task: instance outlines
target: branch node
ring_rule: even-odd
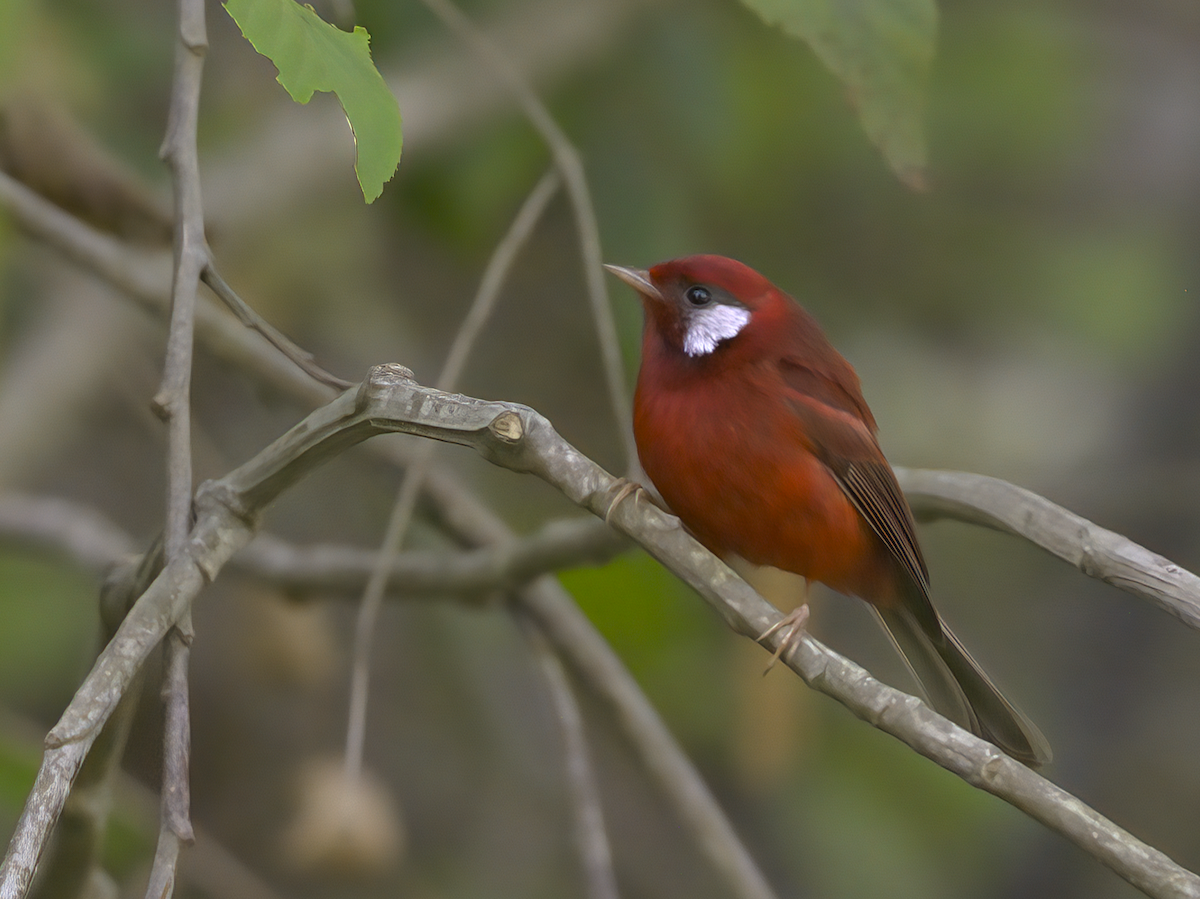
[[[165,389],[157,393],[150,401],[150,410],[158,419],[164,422],[169,422],[171,417],[170,402],[169,395]]]
[[[1007,764],[1013,760],[996,750],[989,760],[979,768],[979,781],[992,790],[1004,773]]]
[[[515,445],[524,439],[525,433],[524,425],[519,415],[512,410],[503,412],[494,418],[488,426],[490,433],[497,439],[506,444]]]
[[[397,363],[384,363],[371,368],[359,386],[356,398],[356,411],[363,411],[376,401],[379,397],[389,392],[400,383],[416,383],[415,376],[411,369]]]

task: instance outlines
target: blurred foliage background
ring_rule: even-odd
[[[893,464],[967,469],[1016,481],[1195,570],[1200,567],[1200,314],[1200,8],[1191,0],[945,0],[928,108],[931,190],[917,195],[899,184],[864,137],[836,81],[807,50],[731,0],[478,0],[464,5],[529,75],[582,153],[598,209],[606,260],[636,266],[691,252],[722,252],[756,267],[810,308],[858,370]],[[444,602],[393,603],[377,634],[366,765],[377,775],[362,814],[390,839],[333,860],[314,847],[308,810],[344,740],[351,602],[319,596],[301,604],[234,575],[220,579],[197,606],[193,670],[193,801],[196,824],[284,896],[553,897],[579,894],[557,743],[544,688],[508,615]],[[219,5],[211,2],[200,146],[211,241],[226,279],[263,314],[347,379],[382,361],[400,361],[432,383],[490,252],[550,156],[482,67],[416,1],[359,0],[354,8],[405,115],[406,156],[380,201],[366,208],[353,178],[351,137],[331,96],[295,107]],[[562,580],[624,659],[715,790],[782,897],[1134,897],[1136,891],[1057,836],[874,731],[782,670],[760,678],[765,655],[731,636],[697,599],[645,556],[633,551],[602,568],[565,572]],[[941,523],[921,531],[938,605],[980,661],[1043,729],[1057,753],[1048,776],[1187,867],[1199,868],[1200,645],[1181,624],[1007,536]],[[94,505],[145,545],[161,521],[163,430],[147,409],[161,363],[163,326],[0,219],[0,486]],[[142,242],[162,241],[153,210],[169,205],[169,180],[157,157],[170,92],[174,8],[125,0],[0,0],[0,90],[8,141],[28,108],[52,113],[62,128],[37,157],[96,142],[145,186],[143,227],[109,225]],[[524,254],[461,387],[465,393],[532,404],[580,449],[613,470],[621,465],[586,304],[571,212],[560,196]],[[13,545],[0,554],[0,835],[10,832],[36,768],[38,740],[61,711],[95,654],[97,576]],[[588,716],[624,896],[727,896],[600,712]],[[399,475],[358,450],[292,491],[265,523],[290,540],[375,543]],[[194,387],[198,477],[218,476],[250,456],[306,411],[200,353]],[[441,453],[522,532],[574,509],[545,486],[447,448]],[[858,602],[820,595],[810,629],[890,683],[909,687],[901,664]],[[156,832],[152,800],[132,786],[120,795],[108,853],[114,877],[138,894]],[[158,783],[159,714],[151,677],[125,766],[135,781]],[[626,289],[612,290],[631,381],[636,370],[641,311]],[[236,895],[232,882],[190,867],[181,895]],[[442,538],[425,523],[409,542],[436,546]]]

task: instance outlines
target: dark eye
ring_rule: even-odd
[[[707,305],[712,299],[712,293],[705,287],[698,284],[687,289],[685,296],[689,303],[697,307]]]

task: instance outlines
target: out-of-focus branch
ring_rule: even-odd
[[[918,519],[951,518],[1018,535],[1071,564],[1084,573],[1147,600],[1195,628],[1200,628],[1200,577],[1116,533],[1103,528],[1027,490],[1001,480],[976,474],[948,471],[897,469],[897,475]]]
[[[134,541],[106,516],[89,506],[57,498],[11,493],[0,494],[0,538],[11,543],[49,550],[64,555],[87,570],[102,571],[134,552]]]
[[[584,874],[587,899],[618,899],[618,892],[595,772],[590,759],[582,714],[562,665],[532,617],[518,610],[517,619],[543,675],[562,739],[568,791],[572,798],[575,838]]]
[[[360,773],[365,735],[371,648],[376,623],[392,568],[398,555],[434,457],[435,444],[427,443],[419,449],[407,467],[389,518],[376,564],[367,581],[356,620],[345,758],[347,782],[354,783]],[[526,243],[559,185],[559,179],[552,170],[542,177],[525,200],[509,228],[492,253],[471,306],[454,339],[438,379],[438,388],[447,392],[454,389],[480,334],[491,316],[516,256]]]
[[[128,613],[113,639],[107,644],[55,728],[46,736],[46,749],[39,772],[0,868],[0,899],[20,899],[25,896],[52,829],[61,812],[85,756],[135,678],[147,656],[187,612],[193,599],[233,554],[250,539],[252,528],[244,515],[233,512],[211,493],[197,495],[197,523],[179,556],[170,561]]]
[[[566,568],[605,563],[631,544],[599,520],[589,517],[553,520],[534,533],[471,550],[412,550],[398,556],[390,571],[388,593],[395,596],[455,596],[471,600],[509,591],[540,575]],[[118,526],[90,507],[64,500],[13,494],[0,494],[0,541],[60,554],[86,569],[101,573],[129,556],[133,542]],[[262,532],[231,561],[231,568],[262,579],[276,588],[293,593],[358,593],[378,561],[377,551],[335,544],[297,545]]]
[[[541,631],[589,690],[607,707],[638,758],[717,872],[721,875],[736,899],[772,899],[776,896],[712,794],[620,658],[606,642],[555,577],[544,576],[517,590],[516,598],[524,611],[536,620]]]
[[[118,240],[93,228],[55,206],[4,173],[0,171],[0,201],[21,228],[111,284],[157,318],[165,319],[170,307],[171,271],[166,257],[135,250]],[[334,392],[330,387],[317,383],[271,346],[261,335],[246,329],[222,310],[207,296],[196,297],[196,338],[215,356],[251,374],[267,385],[314,405],[328,400]]]
[[[626,471],[632,474],[638,472],[637,452],[631,427],[632,417],[617,332],[608,297],[604,276],[599,232],[590,190],[579,153],[512,60],[495,46],[459,9],[451,0],[422,0],[442,22],[469,45],[509,90],[530,122],[547,145],[565,184],[575,215],[587,294],[598,339],[609,399],[615,423],[622,437]]]
[[[120,753],[105,753],[106,767],[101,794],[91,793],[92,785],[84,783],[109,731],[125,710],[119,708],[92,749],[65,809],[54,844],[55,855],[62,853],[68,827],[82,827],[81,822],[69,822],[69,816],[76,813],[94,820],[100,811],[106,819],[111,806],[114,815],[129,823],[140,832],[149,832],[159,822],[160,802],[157,793],[119,767]],[[197,843],[180,861],[180,882],[192,886],[209,895],[230,899],[282,899],[265,881],[238,859],[211,833],[197,826]],[[38,747],[43,732],[38,724],[0,707],[0,728],[10,745],[15,740],[23,753]],[[57,899],[79,892],[71,884],[57,886],[50,882],[55,872],[52,868],[37,883],[37,897]],[[117,886],[108,892],[87,892],[91,899],[117,894]],[[98,833],[88,837],[88,842],[100,846]]]

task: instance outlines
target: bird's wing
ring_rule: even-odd
[[[857,390],[851,391],[801,363],[784,360],[780,367],[787,389],[786,396],[789,407],[797,417],[814,453],[829,469],[847,497],[922,592],[928,594],[928,573],[916,536],[912,514],[892,471],[873,435],[873,420]]]

